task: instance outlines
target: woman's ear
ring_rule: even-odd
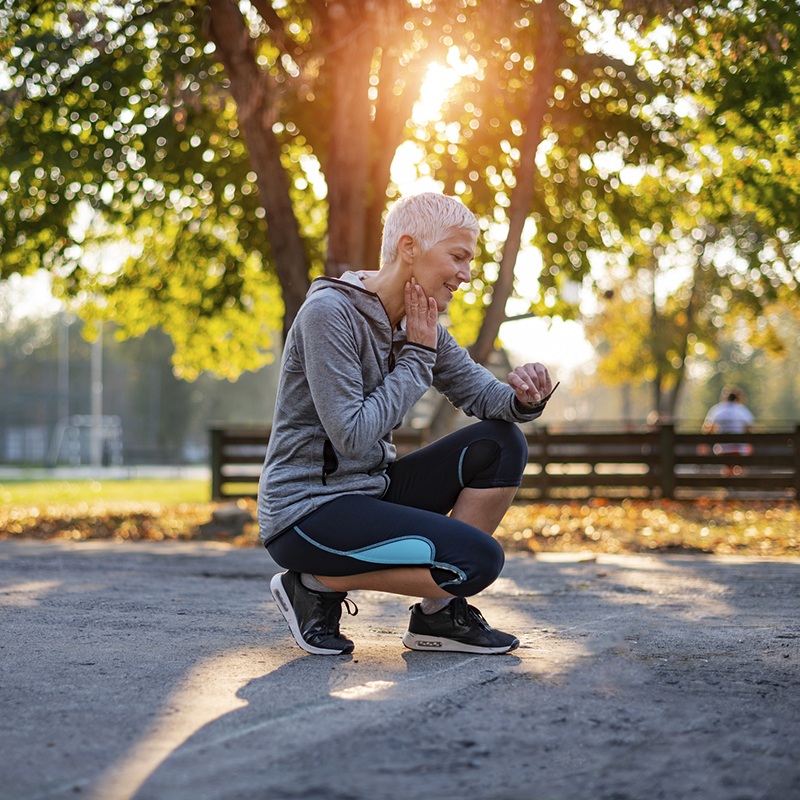
[[[418,247],[414,237],[409,234],[402,234],[398,241],[398,253],[404,262],[410,265],[414,262],[418,253]]]

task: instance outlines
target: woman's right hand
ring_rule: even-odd
[[[426,297],[423,287],[413,278],[405,285],[406,336],[408,341],[422,345],[434,350],[437,346],[438,330],[438,309],[436,301],[433,297]]]

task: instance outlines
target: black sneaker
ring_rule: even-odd
[[[498,654],[508,652],[519,646],[519,640],[514,636],[491,628],[477,608],[468,604],[465,598],[455,598],[447,604],[444,609],[429,615],[423,614],[419,603],[412,606],[409,628],[402,640],[406,647],[416,650],[439,651],[453,651],[473,653]]]
[[[300,647],[309,653],[324,655],[334,655],[352,653],[355,643],[340,634],[339,627],[343,603],[348,595],[340,592],[318,592],[310,590],[302,585],[299,572],[290,571],[272,576],[270,590],[294,637]],[[348,613],[354,615],[358,612],[355,604],[347,601],[356,611],[351,610],[348,604]]]

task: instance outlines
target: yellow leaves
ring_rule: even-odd
[[[514,505],[505,515],[495,535],[508,551],[626,553],[653,553],[688,552],[769,556],[800,556],[800,507],[790,502],[727,501],[705,498],[694,501],[593,500],[555,501]],[[7,538],[148,540],[190,540],[211,538],[240,546],[253,546],[258,540],[257,524],[248,525],[243,534],[204,533],[200,526],[209,521],[217,505],[210,503],[170,503],[167,482],[158,492],[140,491],[137,496],[153,496],[162,502],[102,499],[116,495],[105,482],[100,493],[80,493],[73,484],[60,494],[38,490],[36,502],[8,502],[5,493],[0,491],[0,540]],[[255,501],[241,499],[238,504],[255,515]]]
[[[0,539],[33,538],[37,539],[77,541],[99,539],[108,539],[116,541],[137,540],[156,541],[210,539],[227,542],[237,546],[252,546],[258,542],[258,527],[254,524],[246,526],[243,533],[216,530],[206,534],[200,526],[209,522],[217,505],[209,503],[162,503],[149,501],[133,502],[129,500],[71,499],[65,495],[83,498],[85,494],[73,483],[62,499],[58,491],[45,489],[43,493],[55,502],[3,504],[0,508]],[[239,506],[251,511],[251,516],[255,517],[255,503],[251,500],[239,500]],[[151,495],[162,498],[167,497],[163,490],[154,490]],[[112,496],[116,493],[104,486],[104,493]]]
[[[503,545],[510,550],[620,552],[700,552],[722,554],[765,555],[800,555],[800,508],[790,502],[722,501],[705,498],[695,501],[609,501],[600,499],[515,505],[506,514],[496,535]]]
[[[451,302],[448,311],[450,322],[448,329],[460,345],[467,346],[476,341],[483,319],[485,306],[482,301],[482,295],[477,295],[468,291],[458,293]]]
[[[19,538],[86,540],[90,539],[135,540],[145,540],[188,539],[197,538],[197,526],[209,520],[212,508],[207,505],[182,505],[175,507],[163,507],[153,503],[110,503],[98,501],[89,506],[85,503],[72,506],[56,506],[24,509],[3,507],[0,511],[0,539]]]

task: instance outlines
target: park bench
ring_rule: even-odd
[[[677,431],[671,423],[635,430],[559,430],[548,427],[534,428],[526,433],[529,449],[528,462],[518,496],[519,500],[565,499],[587,497],[626,498],[688,498],[718,492],[726,495],[799,499],[800,495],[800,425],[786,430],[760,431],[736,436]],[[211,429],[212,499],[219,500],[257,497],[257,486],[269,439],[269,429]],[[421,446],[425,440],[425,430],[402,428],[392,433],[399,457]],[[726,452],[731,442],[741,446],[739,453]]]

